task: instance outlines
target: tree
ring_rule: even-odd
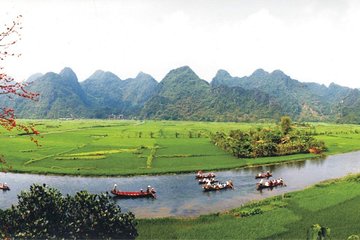
[[[137,235],[135,217],[131,212],[127,213],[122,213],[120,207],[112,200],[108,194],[91,194],[85,191],[78,192],[75,196],[64,196],[57,190],[44,185],[33,184],[30,188],[30,191],[23,191],[18,197],[18,205],[12,207],[4,211],[0,210],[0,217],[1,221],[0,234],[2,238],[29,239],[29,238],[42,239],[134,239]]]
[[[284,135],[288,134],[292,128],[291,126],[292,122],[290,117],[286,116],[282,116],[284,117],[281,117],[281,119],[280,123],[281,129]]]
[[[0,96],[5,95],[10,98],[12,98],[15,96],[28,99],[34,100],[38,97],[37,93],[30,92],[26,90],[27,83],[16,82],[15,79],[8,75],[5,70],[4,63],[8,57],[19,57],[21,54],[16,54],[11,52],[11,47],[15,45],[21,38],[20,31],[22,28],[22,16],[20,15],[10,24],[6,24],[3,30],[0,29]],[[30,136],[30,140],[38,145],[38,140],[32,136],[37,135],[40,133],[32,125],[20,124],[16,122],[15,113],[13,109],[5,106],[0,107],[0,126],[4,128],[5,130],[10,131],[14,129],[25,132],[25,134]],[[5,164],[4,160],[1,156],[0,161],[1,163]]]

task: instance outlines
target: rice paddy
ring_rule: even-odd
[[[226,169],[277,162],[292,161],[316,156],[309,154],[301,154],[285,156],[250,159],[238,159],[223,151],[212,144],[208,137],[211,132],[239,129],[246,130],[261,127],[273,128],[276,124],[270,123],[232,123],[169,121],[138,121],[116,120],[72,120],[68,121],[52,120],[23,120],[24,123],[33,123],[41,133],[42,138],[39,139],[41,147],[37,147],[27,136],[15,131],[9,132],[2,132],[0,136],[1,147],[0,152],[6,159],[9,171],[19,172],[102,176],[154,174],[189,172],[200,170],[215,170]],[[329,151],[325,154],[333,154],[351,151],[360,149],[360,126],[354,125],[341,125],[321,123],[317,123],[303,129],[325,141]]]

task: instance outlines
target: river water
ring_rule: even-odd
[[[29,186],[34,183],[45,184],[60,190],[64,194],[73,194],[82,190],[86,190],[92,193],[98,193],[110,191],[115,182],[119,189],[126,191],[137,191],[141,188],[145,189],[149,184],[157,189],[157,199],[114,199],[124,211],[133,211],[137,217],[144,218],[152,217],[183,216],[197,216],[203,214],[215,213],[237,207],[249,201],[268,197],[302,189],[308,186],[327,179],[341,177],[351,173],[360,173],[360,151],[326,157],[325,159],[316,159],[273,165],[215,172],[217,179],[221,181],[232,180],[234,184],[235,190],[225,190],[214,192],[204,192],[195,178],[195,173],[187,174],[129,177],[84,177],[62,176],[4,173],[0,173],[0,182],[7,182],[12,190],[0,192],[0,208],[5,209],[17,203],[17,195],[23,190],[29,190]],[[262,170],[270,170],[275,178],[283,178],[288,187],[280,187],[269,190],[257,191],[255,187],[257,180],[253,177]]]

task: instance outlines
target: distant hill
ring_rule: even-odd
[[[68,116],[81,116],[88,117],[90,104],[85,93],[84,92],[79,83],[76,74],[69,68],[64,68],[59,74],[51,72],[41,75],[33,76],[31,80],[32,84],[27,88],[31,91],[40,93],[38,101],[32,101],[20,98],[14,98],[17,117],[25,118],[56,118]]]
[[[159,83],[151,76],[141,72],[134,78],[122,80],[113,73],[98,70],[83,82],[79,83],[76,74],[69,68],[65,68],[59,73],[34,74],[26,81],[31,83],[28,90],[40,93],[39,101],[34,102],[24,99],[16,98],[10,99],[6,96],[0,96],[0,105],[14,107],[18,117],[31,118],[60,118],[64,117],[87,118],[106,118],[110,115],[120,115],[126,118],[189,120],[220,121],[247,121],[279,119],[283,115],[290,115],[294,120],[303,121],[330,121],[360,123],[360,94],[359,90],[340,86],[333,83],[328,86],[312,83],[304,83],[294,79],[279,70],[270,73],[258,68],[251,76],[239,77],[233,77],[225,70],[219,70],[210,83],[199,78],[190,67],[185,66],[170,71]]]
[[[261,69],[257,69],[252,75],[240,78],[230,76],[230,74],[223,70],[219,70],[217,74],[214,78],[211,83],[213,87],[223,85],[231,87],[241,87],[245,89],[256,89],[265,93],[274,98],[277,102],[281,104],[283,111],[288,115],[295,119],[309,121],[335,120],[338,108],[337,106],[351,91],[351,89],[334,84],[332,84],[328,87],[315,83],[303,83],[291,78],[279,70],[269,73]]]
[[[123,114],[127,116],[136,116],[140,111],[147,100],[154,95],[158,82],[151,76],[142,72],[138,74],[136,78],[131,78],[126,80],[122,80],[114,74],[110,72],[106,72],[98,70],[86,80],[80,84],[91,101],[94,110],[93,111],[93,117],[100,118],[105,118],[110,114]]]
[[[141,116],[145,118],[171,119],[176,120],[187,120],[232,121],[265,118],[271,118],[276,115],[278,117],[282,114],[281,108],[269,95],[257,90],[249,90],[239,87],[230,87],[223,85],[217,87],[213,87],[207,82],[201,79],[187,66],[170,71],[158,85],[157,93],[145,105]]]

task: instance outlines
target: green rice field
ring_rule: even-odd
[[[263,127],[274,128],[274,123],[234,123],[167,121],[138,121],[116,120],[22,120],[23,123],[33,123],[41,133],[40,143],[42,147],[37,147],[26,135],[22,135],[15,131],[8,132],[4,131],[0,134],[0,154],[4,155],[10,171],[19,172],[60,174],[83,175],[95,175],[102,176],[153,174],[189,172],[199,170],[207,170],[226,169],[277,162],[292,161],[317,156],[309,154],[300,154],[288,156],[247,159],[239,159],[234,157],[211,144],[208,137],[210,132],[223,131],[229,131],[233,129],[247,130],[252,128]],[[314,123],[311,128],[303,127],[307,131],[316,134],[317,138],[324,140],[330,150],[325,154],[332,154],[360,150],[360,126],[354,125],[341,125],[321,123]]]

